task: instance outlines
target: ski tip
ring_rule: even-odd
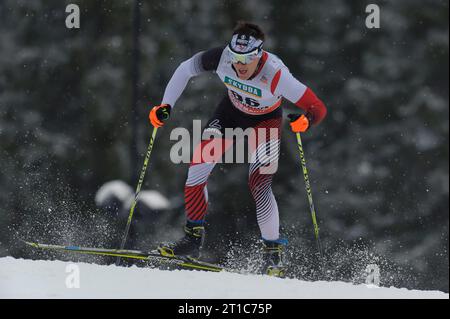
[[[23,239],[19,238],[20,241],[29,246],[35,247],[39,247],[39,244],[37,243],[29,242]]]

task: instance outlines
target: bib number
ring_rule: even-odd
[[[261,104],[256,100],[248,97],[245,97],[245,98],[236,92],[232,90],[230,90],[231,93],[235,99],[242,103],[252,107],[257,107]]]

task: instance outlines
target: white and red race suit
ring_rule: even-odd
[[[264,134],[264,138],[256,137],[249,147],[252,153],[250,157],[256,159],[269,158],[271,164],[278,161],[281,132],[282,112],[280,106],[283,98],[293,103],[312,116],[312,124],[319,124],[326,115],[326,108],[320,99],[308,88],[294,77],[289,70],[277,56],[264,50],[254,74],[247,80],[241,80],[234,69],[227,48],[220,47],[198,53],[179,65],[168,84],[161,104],[168,104],[173,107],[185,88],[190,78],[207,71],[212,71],[216,73],[227,89],[227,94],[219,104],[213,116],[207,124],[207,128],[212,128],[223,133],[225,128],[238,128],[245,129],[250,128],[268,130],[276,129],[277,134]],[[225,137],[213,138],[201,142],[194,152],[193,159],[189,168],[188,176],[185,186],[185,210],[188,223],[200,224],[204,222],[208,206],[207,181],[209,176],[220,157],[233,145],[233,141]],[[271,188],[272,179],[274,172],[262,172],[261,167],[267,167],[268,163],[257,159],[249,165],[248,183],[256,205],[257,220],[263,240],[279,240],[279,216],[277,204]],[[214,159],[204,160],[202,156],[204,148],[211,148],[212,143],[222,145],[220,154],[214,154]],[[275,150],[275,155],[267,156],[263,155],[266,149]]]

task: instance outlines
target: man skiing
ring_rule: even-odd
[[[225,128],[255,129],[258,135],[250,147],[256,160],[249,165],[248,183],[256,205],[257,219],[263,241],[264,273],[281,277],[284,273],[284,266],[282,260],[282,250],[287,241],[279,237],[279,212],[271,187],[274,171],[262,171],[269,164],[277,163],[280,143],[282,116],[281,101],[285,98],[303,110],[305,114],[291,118],[291,129],[295,132],[305,132],[313,125],[317,125],[324,119],[327,111],[325,105],[310,89],[293,77],[289,70],[277,56],[262,49],[265,37],[260,27],[254,24],[239,21],[234,30],[231,41],[224,47],[220,47],[200,52],[180,64],[167,85],[161,104],[152,108],[149,115],[150,122],[155,127],[161,127],[191,78],[207,71],[215,72],[227,88],[227,94],[219,104],[213,116],[208,122],[205,129],[215,132],[215,136],[202,142],[196,147],[189,169],[185,189],[185,210],[186,214],[185,237],[173,243],[161,244],[157,249],[163,256],[175,256],[180,255],[198,258],[205,234],[204,223],[208,205],[207,180],[219,158],[233,145],[233,141],[225,137]],[[203,160],[202,150],[215,144],[223,146],[223,152],[213,155],[213,159]],[[275,156],[261,156],[268,148],[276,153]],[[274,131],[278,134],[259,134],[260,130]]]

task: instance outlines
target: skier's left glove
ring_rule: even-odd
[[[302,133],[307,131],[310,127],[313,122],[314,119],[312,114],[311,113],[308,113],[304,114],[289,114],[288,117],[290,119],[290,123],[291,129],[294,133]]]
[[[149,118],[152,125],[157,128],[162,127],[167,119],[169,119],[171,110],[171,106],[167,104],[161,104],[163,105],[154,106],[151,110],[149,114]]]

